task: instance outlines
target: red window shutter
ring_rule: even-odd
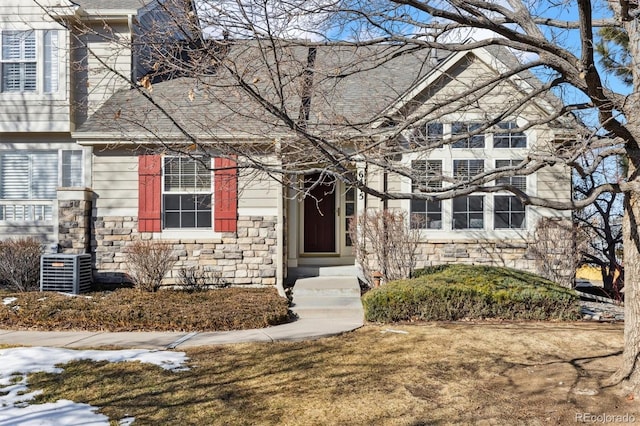
[[[159,155],[140,155],[138,167],[139,187],[138,232],[157,232],[161,231],[161,191],[162,177],[161,173],[162,157]]]
[[[238,194],[236,162],[232,159],[220,158],[214,158],[214,231],[221,232],[237,232],[237,202]]]

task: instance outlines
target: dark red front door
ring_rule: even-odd
[[[311,187],[320,177],[319,173],[305,177],[305,187],[310,188],[309,194],[304,201],[304,252],[308,253],[335,252],[336,248],[335,233],[335,190],[333,182],[322,183],[312,188]]]

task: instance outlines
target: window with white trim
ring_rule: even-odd
[[[498,123],[498,132],[493,135],[493,144],[494,148],[526,148],[527,144],[527,138],[523,131],[513,131],[519,127],[516,122],[510,121],[512,122],[502,122]]]
[[[527,187],[526,182],[526,176],[522,175],[515,175],[513,176],[509,176],[503,177],[496,179],[496,183],[500,185],[508,185],[526,192]],[[517,165],[523,161],[519,159],[509,159],[507,160],[496,160],[495,165],[496,169],[518,166]]]
[[[413,229],[442,229],[442,202],[438,200],[437,201],[414,199],[410,203],[410,227]],[[415,160],[411,162],[411,167],[418,178],[412,180],[412,193],[419,193],[428,188],[442,188],[442,160]]]
[[[21,151],[17,150],[9,152],[0,152],[0,221],[25,221],[52,220],[52,201],[56,199],[56,187],[61,186],[83,186],[83,173],[82,150]]]
[[[465,196],[452,199],[453,220],[452,223],[453,229],[484,229],[484,196]]]
[[[61,179],[60,185],[63,187],[83,187],[83,152],[80,150],[63,150],[61,153],[61,159],[60,163],[61,167],[60,173]]]
[[[484,170],[484,160],[472,159],[465,159],[461,160],[453,160],[453,177],[461,181],[469,181],[477,175],[482,173]]]
[[[163,171],[163,228],[168,229],[201,228],[212,228],[212,172],[203,161],[197,159],[185,157],[165,157]]]
[[[494,229],[524,229],[526,226],[526,210],[524,205],[517,197],[509,195],[494,195]]]
[[[485,148],[485,135],[482,133],[470,135],[482,127],[479,123],[473,123],[455,122],[452,123],[451,132],[452,136],[455,141],[451,144],[451,148]],[[463,137],[464,135],[468,135],[467,137]]]
[[[0,36],[1,41],[0,46],[0,91],[4,93],[53,93],[58,91],[59,77],[59,59],[58,36],[58,30],[28,30],[24,31],[2,30]]]

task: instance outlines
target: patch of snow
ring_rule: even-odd
[[[62,425],[92,425],[109,426],[109,421],[107,417],[96,412],[99,408],[66,400],[61,400],[51,403],[28,405],[30,401],[42,391],[28,391],[27,374],[35,372],[59,373],[63,369],[55,366],[77,360],[84,360],[117,362],[136,361],[153,364],[167,370],[176,371],[185,370],[184,364],[187,359],[184,352],[159,351],[138,349],[101,351],[97,350],[77,350],[43,347],[33,347],[31,348],[12,348],[0,350],[0,417],[0,426],[35,425],[45,426]],[[128,417],[121,420],[119,424],[125,426],[132,424],[134,417]]]
[[[72,293],[64,292],[57,292],[58,294],[69,297],[80,297],[88,299],[92,299],[94,297],[92,296],[84,295]]]
[[[118,424],[120,426],[130,426],[133,422],[136,419],[133,417],[128,417],[121,419]]]
[[[3,298],[3,305],[9,305],[18,300],[16,297],[7,297]]]

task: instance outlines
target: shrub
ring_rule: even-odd
[[[193,266],[189,267],[183,267],[179,269],[178,278],[179,284],[182,289],[188,292],[195,292],[208,290],[210,288],[221,288],[228,287],[229,284],[222,278],[220,272],[216,271],[208,271],[204,269]]]
[[[0,283],[15,291],[23,292],[39,290],[40,262],[40,257],[43,252],[42,245],[40,241],[34,238],[20,238],[22,239],[9,240],[0,242]]]
[[[407,213],[401,210],[384,210],[380,211],[365,211],[354,220],[350,222],[349,230],[357,262],[361,267],[365,278],[369,283],[373,283],[373,272],[378,271],[382,274],[382,282],[388,282],[394,280],[410,277],[417,261],[417,252],[420,236],[417,230],[409,229]]]
[[[367,321],[386,322],[421,320],[451,320],[492,318],[530,320],[573,320],[581,318],[577,294],[541,277],[524,272],[506,268],[457,265],[448,265],[428,268],[418,271],[415,278],[391,282],[380,288],[372,290],[362,297]]]
[[[129,275],[133,283],[135,288],[145,291],[154,292],[160,288],[163,279],[172,268],[176,261],[173,255],[173,249],[169,244],[161,242],[145,241],[135,241],[128,249],[126,256],[129,269]]]

